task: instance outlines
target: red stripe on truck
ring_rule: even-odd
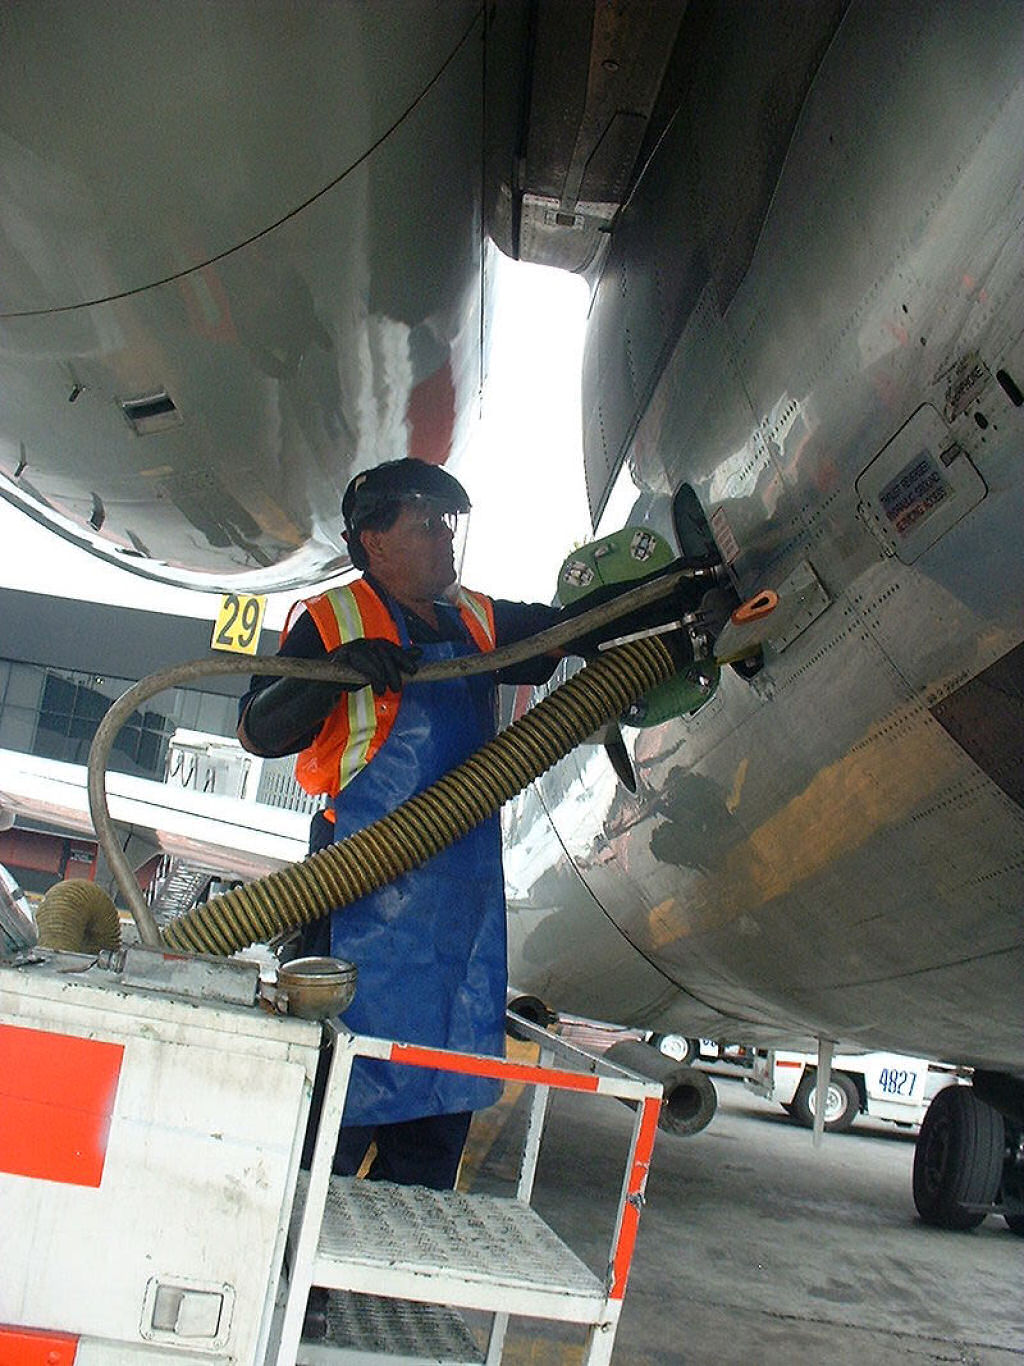
[[[110,1125],[124,1051],[123,1045],[0,1024],[0,1171],[14,1175],[98,1188],[102,1177]]]
[[[76,1358],[78,1338],[67,1334],[41,1331],[0,1325],[0,1366],[72,1366]]]

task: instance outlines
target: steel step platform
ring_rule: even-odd
[[[365,1366],[385,1360],[392,1366],[472,1366],[483,1366],[486,1354],[459,1312],[446,1307],[370,1295],[331,1291],[328,1304],[326,1337],[320,1341],[301,1341],[295,1366]]]
[[[531,1207],[516,1199],[331,1177],[313,1268],[312,1285],[484,1310],[499,1308],[506,1313],[581,1323],[598,1323],[606,1311],[607,1289]],[[302,1210],[306,1180],[303,1173],[296,1208]],[[292,1235],[297,1237],[299,1213],[293,1217]]]

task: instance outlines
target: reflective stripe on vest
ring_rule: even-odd
[[[341,791],[373,757],[390,734],[400,702],[400,693],[389,691],[378,697],[368,686],[344,694],[311,744],[297,756],[295,775],[298,782],[309,794],[332,796]],[[381,598],[364,579],[333,589],[301,604],[313,619],[327,652],[358,638],[382,638],[401,643],[397,624]],[[470,638],[482,653],[495,649],[494,615],[491,600],[482,594],[461,590],[456,605]]]
[[[455,604],[473,642],[482,653],[494,650],[496,642],[493,602],[483,594],[461,589]]]

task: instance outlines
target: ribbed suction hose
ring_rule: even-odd
[[[660,638],[649,637],[608,650],[444,777],[370,826],[292,866],[195,907],[169,923],[163,933],[165,944],[183,951],[228,955],[254,942],[264,942],[354,902],[422,864],[479,824],[576,746],[677,670],[672,656]]]
[[[89,953],[120,948],[120,926],[118,914],[113,901],[102,888],[87,880],[71,880],[58,883],[47,891],[35,914],[40,946],[63,951]]]

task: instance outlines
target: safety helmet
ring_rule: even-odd
[[[442,468],[414,458],[404,458],[383,463],[369,470],[357,474],[350,482],[343,497],[341,508],[346,530],[351,533],[384,510],[388,504],[399,503],[419,496],[433,499],[447,511],[467,514],[471,505],[468,495],[460,482]]]
[[[384,529],[395,518],[402,503],[426,498],[443,512],[459,515],[470,512],[470,500],[461,483],[445,470],[414,458],[403,458],[386,462],[356,475],[350,482],[343,496],[341,508],[345,529],[345,537],[353,564],[358,568],[366,568],[365,557],[357,532],[375,522]]]

